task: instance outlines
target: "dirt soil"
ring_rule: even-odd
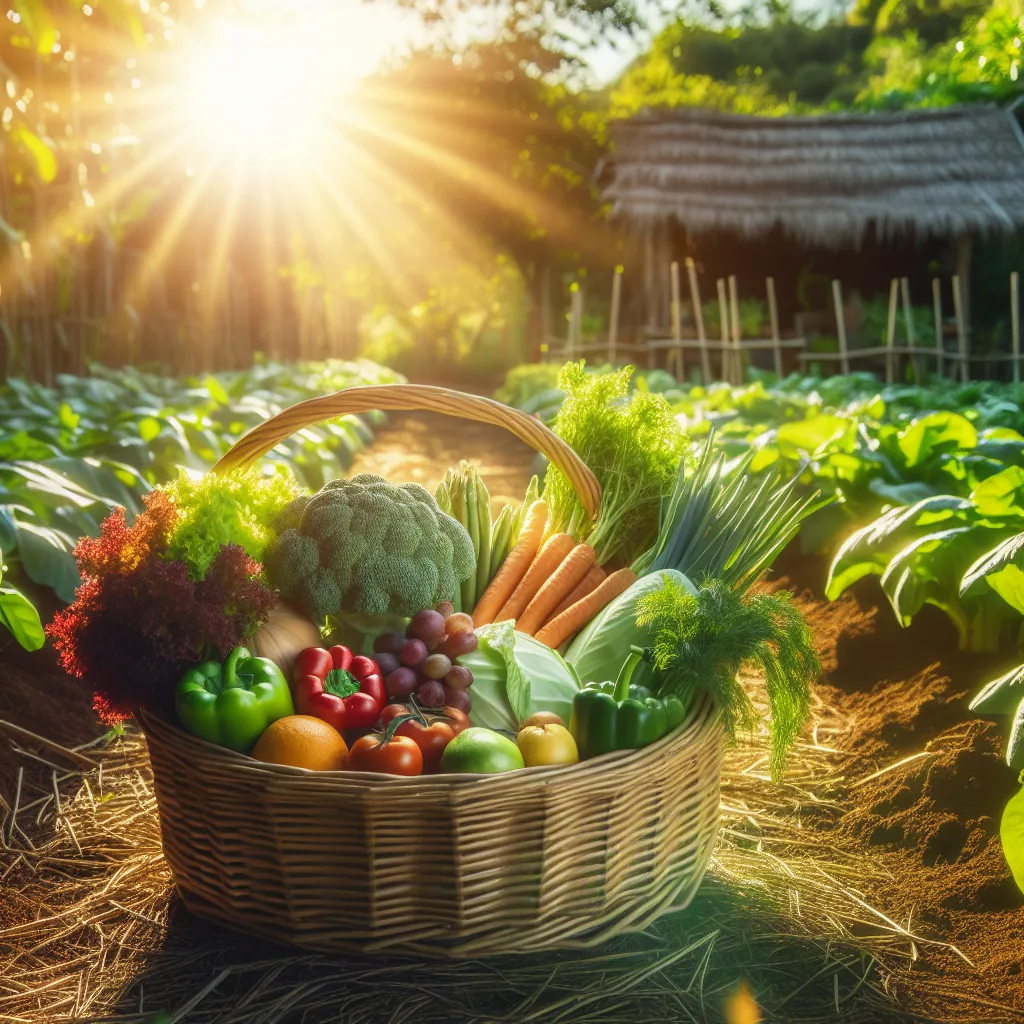
[[[939,610],[928,607],[908,629],[901,628],[875,581],[866,580],[833,604],[821,598],[828,563],[787,553],[776,567],[776,585],[793,591],[814,631],[824,669],[817,693],[848,721],[848,733],[831,738],[837,748],[856,753],[855,767],[836,796],[846,809],[839,818],[824,814],[812,824],[846,845],[869,849],[891,872],[893,883],[888,892],[870,894],[901,924],[927,936],[954,944],[979,972],[993,1003],[1012,1007],[1024,1016],[1024,901],[1003,858],[998,832],[1000,812],[1018,785],[1003,759],[1008,722],[981,719],[966,707],[970,697],[983,683],[1012,667],[1014,658],[960,653],[955,630]],[[935,959],[949,971],[949,989],[955,992],[956,954]]]
[[[777,567],[772,583],[793,590],[816,635],[825,669],[818,693],[849,722],[847,734],[828,738],[840,750],[855,752],[847,778],[840,780],[836,797],[845,811],[808,818],[806,825],[851,848],[867,849],[891,871],[891,890],[864,895],[902,924],[930,938],[952,943],[981,975],[996,1020],[1024,1013],[1024,902],[1004,863],[998,837],[999,813],[1016,785],[1001,756],[1007,723],[981,720],[967,710],[966,701],[981,683],[1009,667],[1007,659],[967,657],[956,650],[955,630],[939,612],[922,614],[910,629],[901,629],[875,583],[866,581],[834,604],[821,598],[826,565],[788,553]],[[533,453],[502,430],[437,417],[410,415],[394,417],[355,468],[434,487],[447,466],[465,457],[476,463],[490,486],[493,504],[519,499],[534,464]],[[10,644],[0,650],[0,718],[70,746],[90,741],[102,731],[80,686],[58,673],[50,650],[29,655]],[[970,970],[953,952],[930,955],[926,963],[941,970],[943,984],[955,995],[957,971]],[[16,762],[7,740],[0,738],[0,793],[9,800],[16,782]],[[46,749],[20,738],[17,743],[40,756],[38,786],[48,785],[51,770]],[[981,1005],[977,1020],[990,1019]]]

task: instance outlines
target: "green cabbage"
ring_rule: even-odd
[[[580,633],[570,646],[565,656],[566,660],[575,670],[582,683],[615,680],[631,646],[649,647],[653,639],[654,627],[643,629],[635,625],[637,605],[641,598],[663,586],[667,580],[674,580],[689,593],[696,595],[697,589],[686,576],[676,570],[662,569],[642,577],[602,610]],[[643,686],[651,686],[653,668],[642,661],[633,674],[632,682]]]
[[[481,627],[475,631],[479,642],[478,649],[469,655],[459,655],[458,662],[473,673],[473,683],[469,692],[472,700],[471,721],[473,725],[513,733],[518,732],[518,724],[537,711],[551,711],[568,723],[574,697],[580,686],[578,677],[560,655],[531,636],[515,631],[511,620]]]

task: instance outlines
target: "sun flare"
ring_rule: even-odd
[[[203,147],[216,154],[255,157],[269,163],[302,162],[315,154],[330,126],[333,111],[342,103],[351,102],[352,91],[365,71],[362,61],[353,58],[354,39],[338,21],[326,32],[323,24],[294,19],[253,24],[223,23],[197,47],[187,73],[187,109],[191,128]]]

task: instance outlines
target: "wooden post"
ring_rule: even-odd
[[[895,329],[898,295],[898,284],[897,279],[893,278],[890,283],[890,289],[888,311],[886,341],[886,380],[887,384],[893,384],[895,376],[895,354],[893,350],[895,342]]]
[[[623,269],[622,265],[617,265],[613,274],[611,303],[609,324],[607,358],[614,369],[617,359],[617,340],[621,301],[621,290]]]
[[[701,354],[701,366],[704,386],[711,382],[710,356],[707,345],[701,300],[695,263],[692,258],[686,257],[686,265],[694,313],[694,317]]]
[[[964,301],[960,276],[954,274],[952,281],[954,308],[958,341],[958,348],[960,359],[960,378],[963,383],[969,379],[967,329],[966,329]]]
[[[682,380],[684,376],[684,364],[682,344],[681,325],[679,263],[673,260],[670,267],[671,307],[671,318],[672,336],[677,345],[670,351],[667,368],[678,380]]]
[[[945,349],[941,291],[941,283],[939,278],[932,278],[932,288],[934,327],[936,342],[937,375],[941,378],[944,374]]]
[[[726,293],[725,281],[720,278],[717,282],[718,301],[720,306],[721,348],[721,379],[728,381],[727,369],[729,360],[729,314]]]
[[[1019,383],[1020,379],[1020,319],[1019,296],[1019,275],[1017,271],[1013,271],[1010,276],[1011,326],[1011,339],[1013,360],[1012,365],[1012,378],[1014,383]]]
[[[907,347],[911,352],[911,365],[913,369],[915,384],[919,384],[923,381],[919,359],[916,354],[916,339],[913,321],[912,309],[908,278],[904,277],[900,281],[905,328],[907,339]]]
[[[968,235],[960,235],[955,242],[955,273],[960,282],[961,294],[960,298],[962,319],[969,352],[970,346],[972,315],[970,296],[972,257],[972,238]]]
[[[738,287],[735,275],[730,275],[728,280],[730,305],[731,331],[733,350],[732,370],[733,374],[732,384],[743,385],[743,367],[740,343],[740,333],[741,329],[738,305]]]
[[[766,286],[773,346],[773,364],[775,375],[781,379],[783,375],[783,363],[775,286],[773,277],[767,277]]]
[[[832,281],[833,298],[837,324],[837,332],[839,348],[841,371],[844,376],[849,375],[850,371],[850,363],[848,353],[844,309],[841,285],[840,280],[836,279]]]

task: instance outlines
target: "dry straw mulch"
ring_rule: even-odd
[[[931,1021],[1018,1020],[1012,1010],[985,999],[972,983],[973,967],[955,948],[915,933],[911,912],[902,919],[878,904],[877,894],[898,891],[899,883],[867,852],[831,846],[813,823],[842,813],[837,799],[857,773],[857,758],[832,746],[848,729],[835,710],[819,704],[812,733],[793,753],[784,785],[772,786],[766,776],[766,737],[754,737],[729,751],[723,790],[723,826],[711,873],[689,910],[663,918],[654,928],[596,951],[463,962],[374,961],[301,954],[257,943],[194,920],[178,906],[163,858],[145,744],[133,729],[72,750],[1,724],[26,759],[14,792],[1,794],[0,1022],[139,1022],[174,1024],[277,1024],[326,1021],[515,1022],[715,1021],[738,984],[747,981],[766,1020]]]

